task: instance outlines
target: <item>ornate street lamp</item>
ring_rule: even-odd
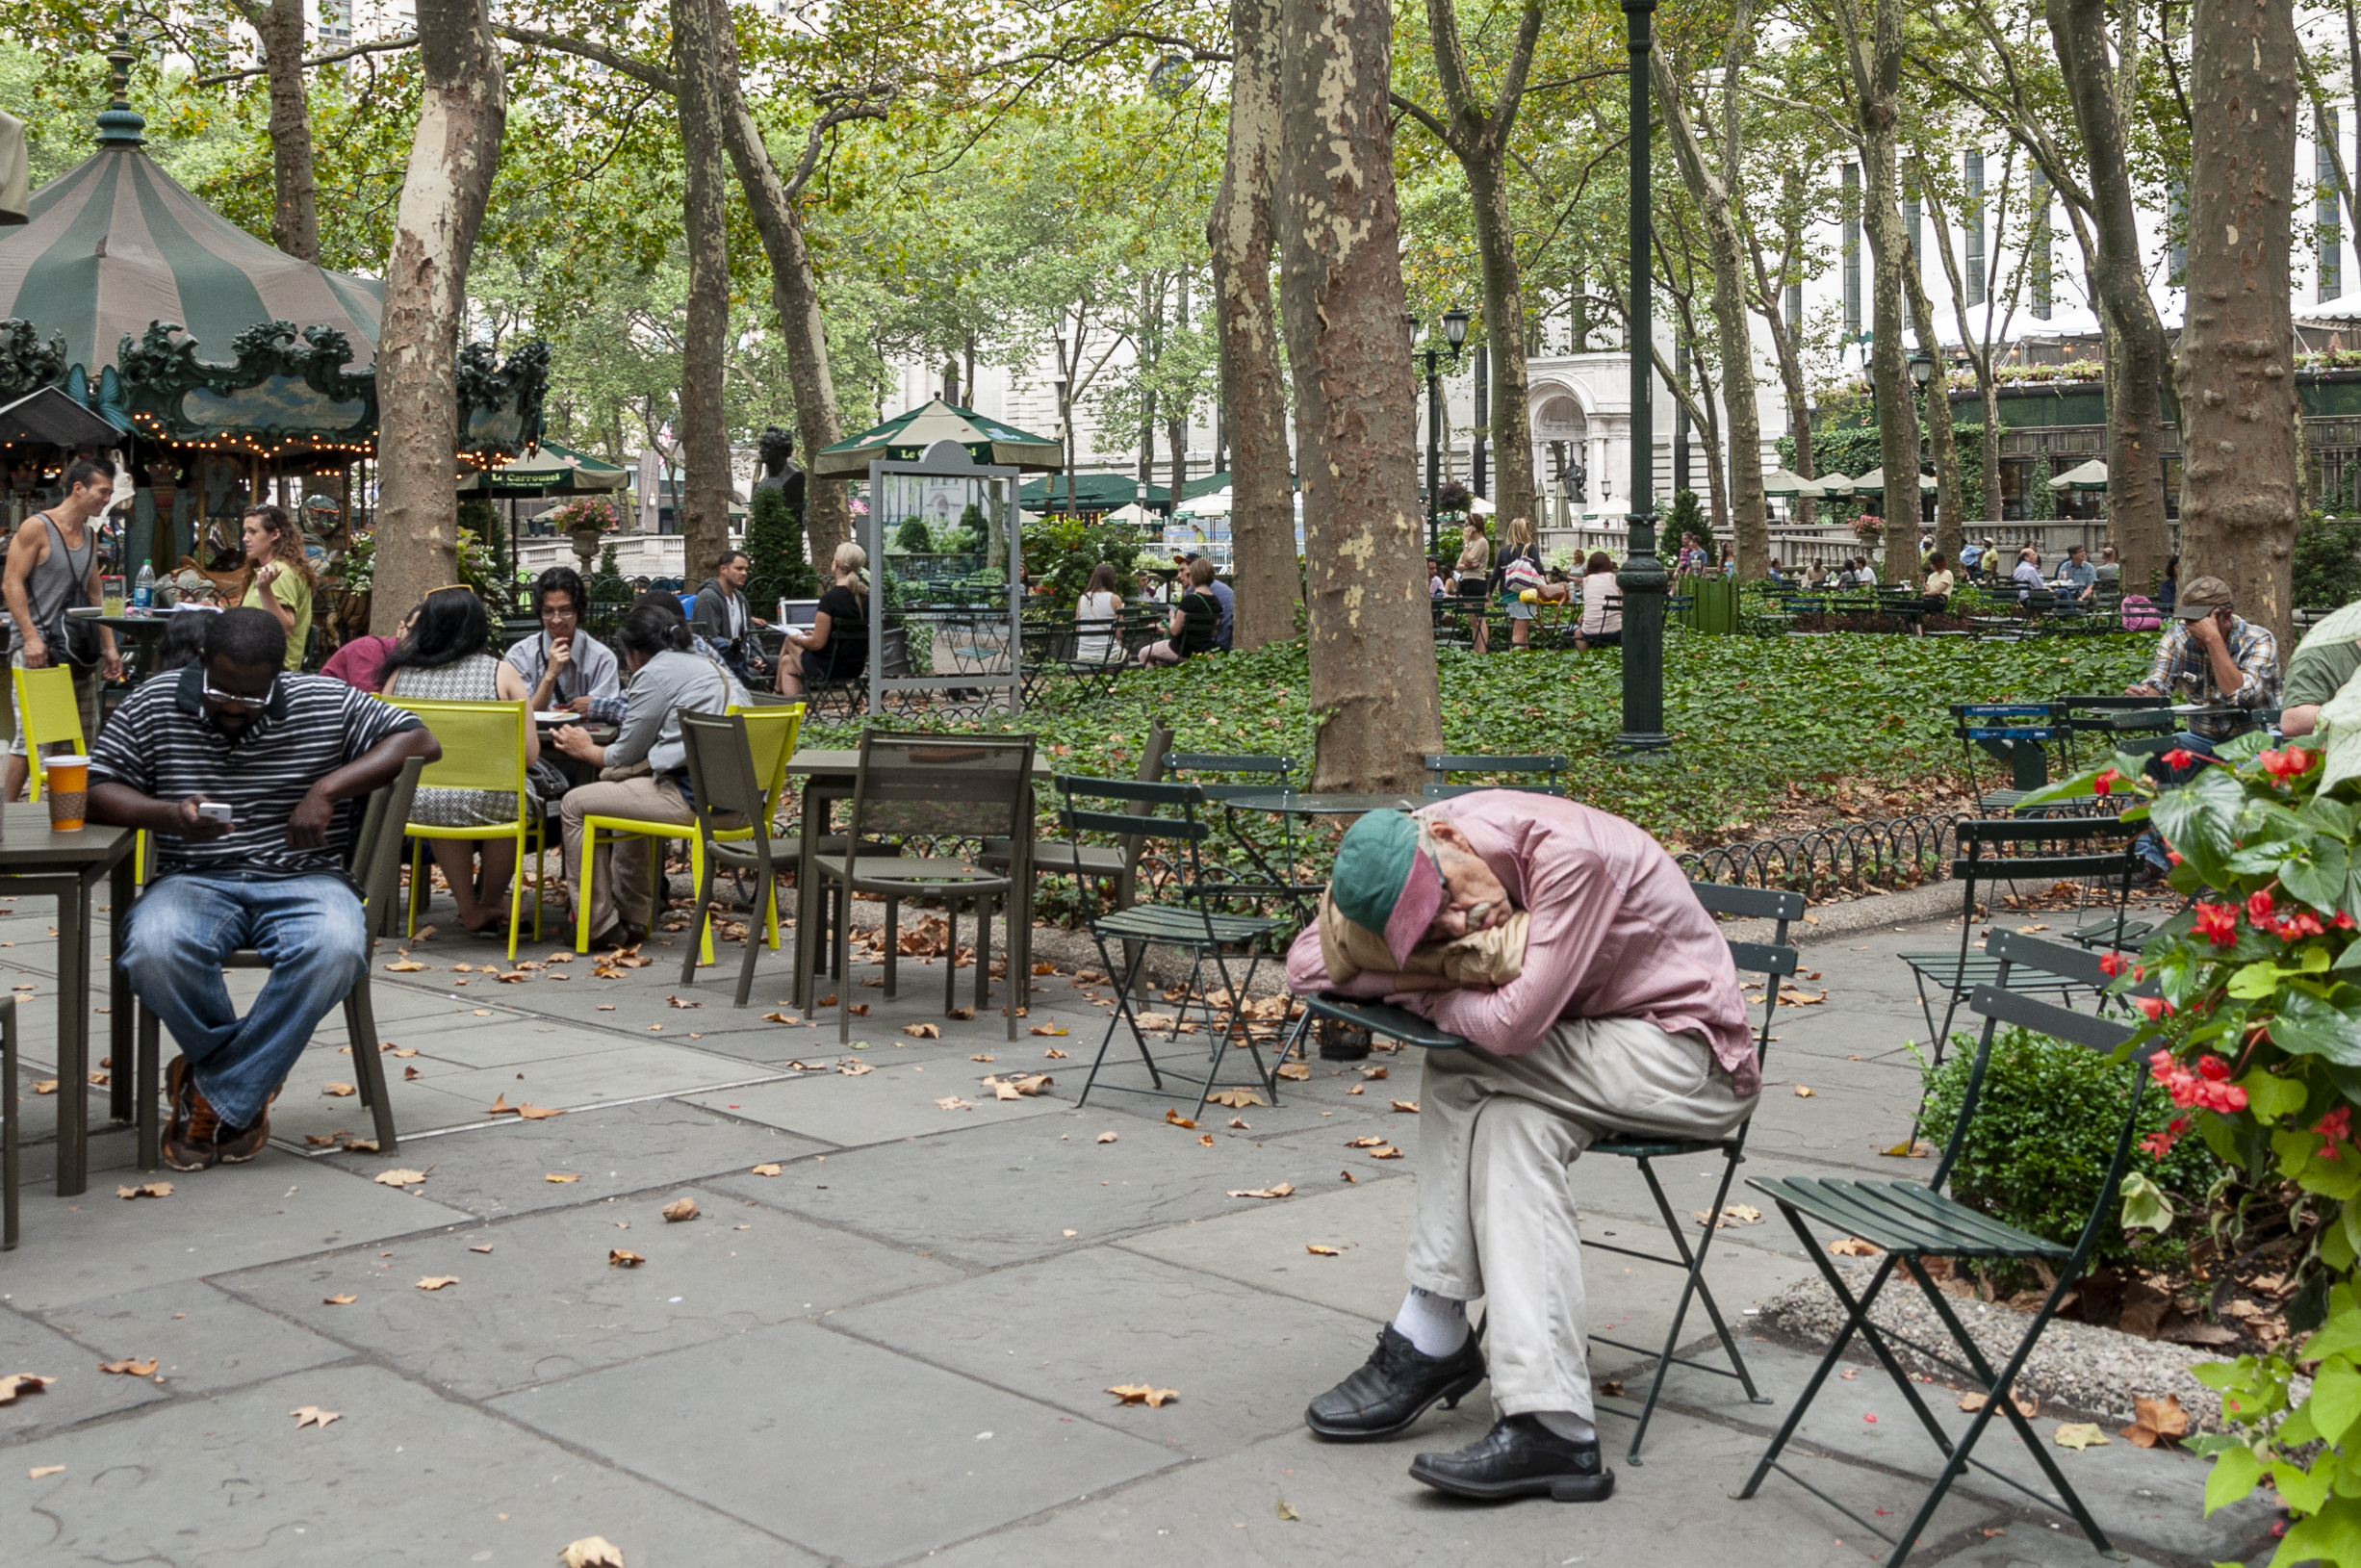
[[[1663,616],[1668,578],[1656,553],[1656,525],[1653,495],[1652,347],[1650,283],[1652,261],[1649,65],[1655,0],[1622,0],[1628,25],[1630,110],[1630,327],[1632,479],[1630,487],[1627,557],[1616,577],[1623,598],[1623,728],[1615,742],[1620,751],[1639,757],[1666,756],[1670,742],[1663,729]]]
[[[1428,554],[1435,555],[1439,548],[1439,523],[1436,504],[1440,480],[1440,439],[1443,421],[1443,398],[1438,364],[1440,351],[1430,337],[1424,352],[1428,398],[1428,435],[1426,460],[1426,518],[1428,526]],[[1442,321],[1454,370],[1458,362],[1471,318],[1466,310],[1455,307],[1444,313]],[[1419,327],[1419,318],[1414,315],[1406,317],[1414,341]]]

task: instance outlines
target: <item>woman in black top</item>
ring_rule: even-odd
[[[1206,590],[1216,575],[1212,560],[1199,556],[1188,563],[1187,576],[1191,586],[1175,607],[1169,622],[1168,638],[1142,648],[1137,657],[1142,666],[1172,665],[1193,655],[1207,652],[1216,646],[1219,620],[1219,603]]]
[[[810,686],[849,679],[863,672],[868,653],[865,611],[862,601],[868,590],[865,553],[860,545],[848,541],[838,546],[831,562],[834,582],[821,597],[810,629],[787,628],[783,633],[785,644],[778,668],[777,690],[788,696],[801,695]],[[783,656],[788,651],[800,651],[800,660]]]

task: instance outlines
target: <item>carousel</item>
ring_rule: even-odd
[[[359,604],[337,605],[347,553],[365,540],[373,505],[377,398],[372,368],[384,300],[380,282],[324,269],[278,251],[207,208],[144,152],[144,119],[126,101],[131,52],[117,41],[112,105],[97,116],[96,153],[29,196],[21,225],[0,229],[0,408],[39,393],[58,394],[103,424],[107,438],[87,426],[70,442],[7,441],[0,449],[8,482],[0,518],[11,527],[51,501],[59,472],[77,453],[111,449],[129,476],[109,527],[115,568],[129,575],[151,563],[159,578],[203,594],[244,592],[238,519],[248,504],[273,501],[300,519],[323,575],[322,627],[352,626]],[[536,444],[550,351],[536,340],[501,359],[490,347],[470,344],[460,353],[458,475],[493,468]]]

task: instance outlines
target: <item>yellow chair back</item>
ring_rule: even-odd
[[[760,781],[771,816],[776,817],[787,764],[795,753],[806,707],[802,703],[782,706],[733,707],[727,710],[744,719],[756,780]]]
[[[380,695],[380,700],[418,716],[442,743],[442,758],[424,768],[418,786],[514,792],[523,795],[527,770],[526,740],[532,720],[526,702],[407,699]]]
[[[30,767],[30,799],[38,801],[41,793],[41,772],[38,762],[41,746],[70,742],[76,755],[87,755],[89,749],[82,731],[80,711],[70,670],[55,665],[37,669],[18,667],[13,668],[16,722],[26,741]]]

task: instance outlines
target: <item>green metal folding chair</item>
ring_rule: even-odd
[[[1065,803],[1058,815],[1082,875],[1080,853],[1083,834],[1114,835],[1172,843],[1175,877],[1159,899],[1091,916],[1088,927],[1109,974],[1116,977],[1116,1004],[1077,1103],[1088,1103],[1118,1029],[1127,1026],[1151,1081],[1147,1088],[1110,1082],[1109,1089],[1163,1094],[1165,1078],[1133,1008],[1135,982],[1149,946],[1182,947],[1193,957],[1185,994],[1208,996],[1204,1011],[1211,1053],[1193,1115],[1198,1115],[1220,1080],[1221,1065],[1234,1038],[1241,1041],[1254,1062],[1257,1088],[1273,1084],[1276,1067],[1264,1068],[1260,1042],[1242,1011],[1268,941],[1285,923],[1272,917],[1231,913],[1218,908],[1232,886],[1206,878],[1198,849],[1213,830],[1195,814],[1207,797],[1200,785],[1115,780],[1061,774],[1054,780]],[[1202,984],[1209,960],[1220,981],[1219,1000]],[[1186,1004],[1165,1035],[1167,1043],[1178,1043]],[[1244,973],[1233,977],[1231,965],[1244,950]],[[1126,954],[1123,964],[1114,959],[1118,947]]]
[[[2116,1222],[2116,1205],[2137,1132],[2155,1041],[2129,1053],[2127,1109],[2101,1192],[2071,1247],[2004,1223],[1953,1199],[1943,1190],[1964,1145],[1999,1025],[2008,1024],[2106,1054],[2121,1054],[2135,1030],[2127,1023],[2070,1011],[2008,989],[2013,964],[2046,969],[2085,983],[2098,971],[2095,955],[2013,933],[1995,932],[1989,948],[2000,966],[1999,984],[1977,986],[1967,1006],[1985,1020],[1959,1114],[1940,1161],[1926,1182],[1812,1176],[1752,1179],[1750,1185],[1777,1203],[1845,1311],[1846,1320],[1738,1496],[1751,1499],[1774,1469],[1892,1546],[1887,1568],[1899,1568],[1919,1539],[1950,1487],[1969,1465],[2042,1505],[2067,1513],[2100,1555],[2118,1555],[2011,1395],[2015,1381],[2065,1297],[2076,1286],[2103,1227]],[[1889,1534],[1780,1461],[1811,1404],[1857,1335],[1866,1342],[1946,1460],[1919,1507],[1898,1536]],[[1931,1256],[1961,1262],[2037,1261],[2055,1272],[2055,1282],[2011,1353],[1995,1368],[1925,1268]],[[1870,1311],[1898,1265],[1907,1270],[1958,1347],[1963,1361],[1872,1324]],[[1898,1343],[1967,1382],[1985,1401],[1956,1441],[1942,1426],[1894,1351]],[[1995,1416],[2009,1423],[2057,1492],[2049,1498],[1971,1455]],[[1856,1294],[1806,1222],[1809,1219],[1869,1243],[1885,1253],[1865,1288]]]

